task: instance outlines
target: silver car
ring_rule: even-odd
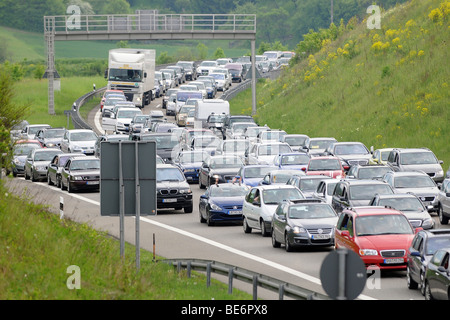
[[[438,197],[438,212],[439,220],[441,224],[448,224],[450,217],[450,179],[445,179],[442,184]]]
[[[429,212],[437,211],[438,204],[437,199],[439,192],[439,188],[431,177],[424,172],[414,171],[408,171],[404,172],[388,172],[384,175],[382,180],[391,186],[395,193],[411,193],[417,195],[427,208]]]
[[[47,179],[47,172],[48,166],[54,157],[54,156],[63,152],[59,149],[55,148],[40,148],[31,150],[27,157],[25,164],[25,179],[27,180],[31,178],[32,181],[45,180]]]
[[[73,153],[73,152],[86,154],[87,155],[94,155],[95,149],[95,144],[97,140],[97,135],[94,131],[87,129],[75,129],[71,130],[67,130],[64,136],[63,140],[61,144],[61,150],[66,153]]]

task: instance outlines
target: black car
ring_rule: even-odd
[[[415,236],[407,253],[407,285],[409,289],[417,289],[420,285],[421,293],[425,295],[425,285],[424,285],[426,269],[430,262],[434,253],[438,250],[442,248],[450,247],[450,230],[446,229],[437,229],[433,230],[420,230]]]
[[[375,179],[380,180],[383,178],[384,174],[388,172],[389,171],[393,171],[391,167],[384,165],[361,165],[357,165],[351,166],[347,173],[346,178],[349,179]]]
[[[425,300],[450,300],[450,246],[436,251],[428,265],[425,276]]]
[[[240,122],[255,122],[252,116],[240,115],[229,115],[225,117],[224,122],[222,129],[223,136],[225,139],[225,133],[227,129],[231,128],[233,123]]]
[[[78,157],[70,158],[66,163],[61,172],[61,190],[66,189],[70,193],[81,190],[91,190],[98,191],[100,187],[100,160],[94,156],[87,156],[83,157]]]
[[[158,164],[156,172],[157,174],[157,209],[168,209],[173,208],[176,210],[184,209],[184,213],[192,213],[193,209],[193,204],[192,191],[184,175],[178,167],[168,164]]]
[[[56,185],[56,187],[60,188],[61,186],[61,172],[63,168],[66,164],[69,159],[73,157],[80,156],[82,157],[87,155],[80,153],[64,153],[56,155],[54,157],[48,166],[47,171],[47,181],[49,185]]]
[[[236,176],[240,169],[244,164],[243,160],[238,156],[212,156],[203,162],[202,166],[199,172],[199,185],[201,189],[202,189],[216,183],[223,183],[232,182]]]

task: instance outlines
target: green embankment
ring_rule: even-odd
[[[289,133],[304,133],[313,137],[330,136],[342,141],[361,141],[369,147],[429,147],[443,162],[446,171],[450,164],[450,147],[448,140],[450,127],[449,72],[449,53],[448,44],[450,37],[449,17],[450,0],[414,0],[382,14],[381,29],[369,30],[365,21],[345,33],[334,41],[324,41],[322,48],[317,54],[306,57],[298,64],[284,71],[276,81],[260,80],[257,89],[257,119],[260,124],[285,130]],[[251,113],[251,93],[249,89],[231,101],[232,113]]]

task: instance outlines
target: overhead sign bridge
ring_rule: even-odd
[[[44,16],[44,30],[47,47],[47,69],[46,73],[49,81],[49,113],[54,114],[53,76],[55,72],[54,57],[54,41],[115,40],[113,41],[128,40],[251,40],[253,87],[254,100],[253,105],[253,112],[256,113],[256,99],[255,90],[256,86],[255,65],[256,15],[239,14],[235,15],[197,14],[160,14],[155,10],[142,10],[130,15],[86,15],[76,14],[60,16]]]

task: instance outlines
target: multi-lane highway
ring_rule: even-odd
[[[320,277],[320,268],[323,260],[334,248],[314,248],[288,253],[282,248],[272,248],[270,237],[262,237],[260,233],[255,231],[250,234],[245,234],[241,225],[232,224],[209,227],[205,224],[200,223],[198,209],[199,198],[203,191],[196,185],[191,185],[194,199],[194,212],[190,214],[168,210],[159,211],[157,216],[141,217],[140,243],[142,248],[149,251],[153,251],[153,233],[156,239],[156,254],[166,258],[193,258],[214,260],[252,270],[321,293],[325,293],[321,286]],[[29,182],[20,177],[10,180],[9,185],[17,193],[25,192],[31,198],[38,199],[42,203],[48,204],[58,214],[60,197],[64,197],[64,215],[76,221],[85,222],[114,236],[119,237],[119,217],[100,217],[100,193],[81,193],[69,194],[45,183]],[[405,271],[376,273],[368,279],[366,287],[358,299],[408,300],[413,299],[424,299],[418,290],[409,290],[406,285]],[[135,218],[126,217],[125,238],[130,244],[135,242]],[[98,108],[94,108],[87,120],[98,132],[102,133]],[[142,110],[147,115],[151,110],[160,108],[161,99],[157,99]],[[436,216],[433,216],[437,227],[441,227]],[[172,122],[174,117],[167,117]]]

